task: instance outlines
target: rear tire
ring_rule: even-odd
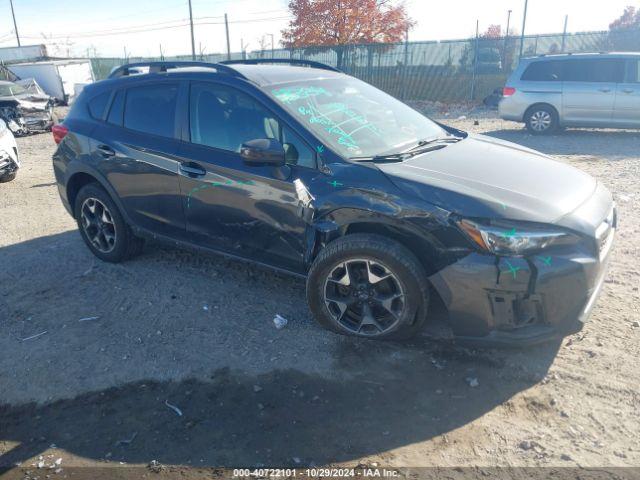
[[[76,197],[74,210],[76,219],[81,236],[94,255],[104,261],[115,263],[124,261],[140,253],[144,244],[143,239],[135,236],[127,224],[118,208],[107,192],[98,183],[91,183],[82,187]]]
[[[534,105],[527,110],[524,117],[527,130],[533,135],[545,135],[552,134],[558,131],[559,127],[559,120],[557,111],[549,105]]]
[[[314,317],[322,327],[337,333],[382,340],[398,340],[410,338],[418,333],[424,326],[429,299],[429,286],[424,269],[419,261],[409,250],[399,243],[383,236],[372,234],[355,234],[342,237],[330,243],[318,255],[310,269],[307,281],[307,300]]]

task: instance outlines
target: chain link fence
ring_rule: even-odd
[[[231,59],[254,58],[287,58],[313,60],[337,67],[346,73],[361,79],[399,98],[409,101],[428,101],[449,103],[466,102],[478,102],[498,88],[502,87],[511,71],[516,67],[522,50],[522,57],[559,53],[601,52],[608,51],[640,51],[640,28],[618,31],[583,32],[568,34],[528,35],[523,40],[519,37],[486,38],[482,37],[462,40],[412,42],[391,44],[349,45],[326,47],[313,47],[256,51],[246,54],[232,52]],[[161,58],[135,58],[92,58],[94,71],[98,79],[106,78],[113,68],[126,62],[161,60]],[[199,61],[216,62],[228,59],[226,53],[198,56]],[[164,60],[191,60],[189,56],[164,57]]]

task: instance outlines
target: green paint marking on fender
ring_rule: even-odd
[[[335,188],[337,188],[339,186],[344,186],[344,184],[340,183],[335,180],[334,181],[326,182],[331,185]]]
[[[504,233],[503,236],[503,237],[507,238],[511,238],[516,236],[516,230],[517,229],[513,228],[509,231]]]
[[[540,259],[546,267],[547,266],[551,266],[552,257],[548,256],[549,257],[539,256],[538,255],[538,259]]]

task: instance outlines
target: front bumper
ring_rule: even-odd
[[[450,324],[456,339],[464,343],[481,344],[487,346],[525,345],[538,343],[579,331],[588,319],[603,285],[615,234],[615,210],[612,210],[611,228],[607,229],[605,238],[555,249],[546,254],[527,257],[502,257],[473,253],[444,268],[430,277],[430,281],[443,300],[448,310]]]

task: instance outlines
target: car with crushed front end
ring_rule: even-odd
[[[487,136],[472,134],[437,123],[383,92],[329,66],[306,61],[268,59],[217,64],[170,62],[125,65],[115,70],[108,79],[86,87],[63,122],[52,129],[58,147],[52,159],[60,196],[89,249],[103,261],[120,262],[140,252],[144,239],[153,238],[198,247],[306,277],[308,305],[319,324],[335,332],[377,339],[404,339],[418,334],[430,317],[432,303],[445,304],[451,329],[458,339],[489,345],[531,343],[575,332],[587,318],[602,286],[616,227],[616,212],[610,191],[589,175],[536,151]]]
[[[25,135],[35,131],[48,131],[58,120],[54,112],[54,101],[52,97],[43,93],[30,91],[21,85],[10,81],[4,81],[0,80],[0,119],[4,120],[15,135]]]
[[[20,168],[20,162],[18,158],[18,148],[14,136],[4,121],[0,118],[0,183],[6,183],[15,179],[19,168]]]

